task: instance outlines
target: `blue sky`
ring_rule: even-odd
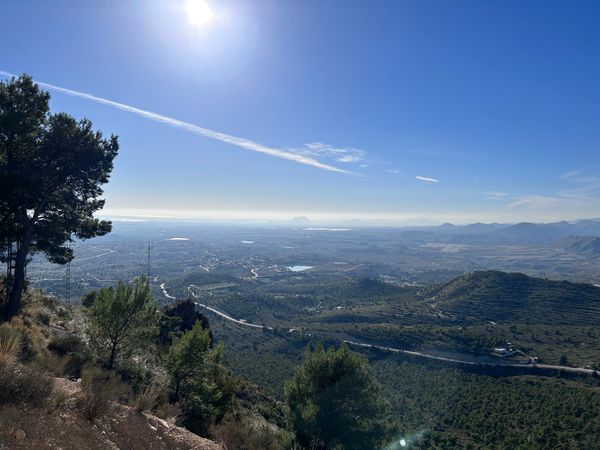
[[[213,17],[201,26],[194,25],[184,0],[107,1],[3,1],[0,71],[31,74],[36,79],[74,92],[52,91],[52,109],[91,119],[97,129],[120,136],[121,149],[106,195],[105,215],[154,215],[208,218],[290,218],[302,214],[314,219],[364,219],[386,221],[542,221],[600,216],[600,6],[597,2],[511,1],[257,1],[207,0]],[[125,105],[121,106],[74,94],[85,93]]]

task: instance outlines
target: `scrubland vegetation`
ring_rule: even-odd
[[[222,362],[223,344],[215,345],[207,320],[185,301],[159,310],[148,291],[146,279],[138,278],[131,283],[101,290],[85,306],[63,305],[37,291],[27,291],[20,314],[0,327],[0,411],[12,404],[26,404],[51,410],[63,400],[52,392],[55,376],[79,380],[81,392],[76,404],[81,416],[94,424],[107,413],[115,402],[128,405],[138,412],[149,412],[168,421],[182,425],[193,432],[219,441],[229,449],[358,448],[375,447],[384,442],[392,429],[384,418],[378,384],[372,376],[366,360],[344,347],[337,351],[317,346],[314,352],[307,350],[304,363],[298,367],[295,377],[290,379],[287,389],[287,404],[270,399],[257,388],[232,373]],[[364,418],[354,421],[357,414]]]

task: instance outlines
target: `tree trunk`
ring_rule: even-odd
[[[117,342],[114,342],[112,345],[110,357],[107,368],[108,370],[112,370],[114,366],[114,362],[116,357],[116,352]]]
[[[20,307],[22,294],[25,284],[25,270],[27,262],[27,257],[32,239],[33,230],[31,226],[28,226],[25,230],[22,242],[18,249],[15,260],[14,271],[14,280],[3,315],[6,321],[10,320],[18,311]]]

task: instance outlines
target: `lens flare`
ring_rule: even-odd
[[[185,4],[186,14],[187,12],[188,19],[193,26],[199,29],[203,28],[208,25],[214,20],[215,14],[207,0],[187,0]]]

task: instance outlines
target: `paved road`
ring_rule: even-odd
[[[266,326],[251,323],[244,320],[236,319],[230,316],[223,312],[217,310],[204,304],[198,302],[194,302],[196,305],[214,313],[227,320],[235,323],[241,325],[253,328],[261,329],[266,328],[272,330],[272,327],[264,327]],[[191,288],[196,286],[193,285],[188,286],[188,290],[193,297],[197,299],[198,297]],[[163,287],[163,292],[167,295],[165,290]]]
[[[464,365],[477,366],[513,367],[516,368],[538,368],[542,369],[555,370],[591,375],[598,374],[598,371],[585,368],[543,364],[530,364],[506,362],[481,362],[469,361],[453,358],[445,357],[419,352],[395,348],[361,343],[353,341],[344,340],[347,344],[367,348],[374,348],[390,352],[406,354],[412,356],[447,362]]]
[[[342,340],[347,344],[364,348],[372,348],[397,353],[405,354],[411,356],[456,364],[471,366],[477,366],[525,368],[537,368],[549,370],[554,370],[587,375],[598,375],[598,371],[580,367],[571,367],[558,365],[538,364],[534,365],[530,364],[503,362],[491,363],[462,360],[462,359],[446,357],[415,351],[390,347],[368,344],[347,340]],[[197,305],[227,320],[240,325],[252,328],[261,329],[266,328],[271,330],[274,328],[251,323],[244,320],[236,319],[223,312],[198,302],[193,302]],[[163,282],[161,287],[166,298],[175,298],[168,294]],[[191,288],[196,286],[190,285],[187,289],[193,297],[197,299],[198,297]]]

